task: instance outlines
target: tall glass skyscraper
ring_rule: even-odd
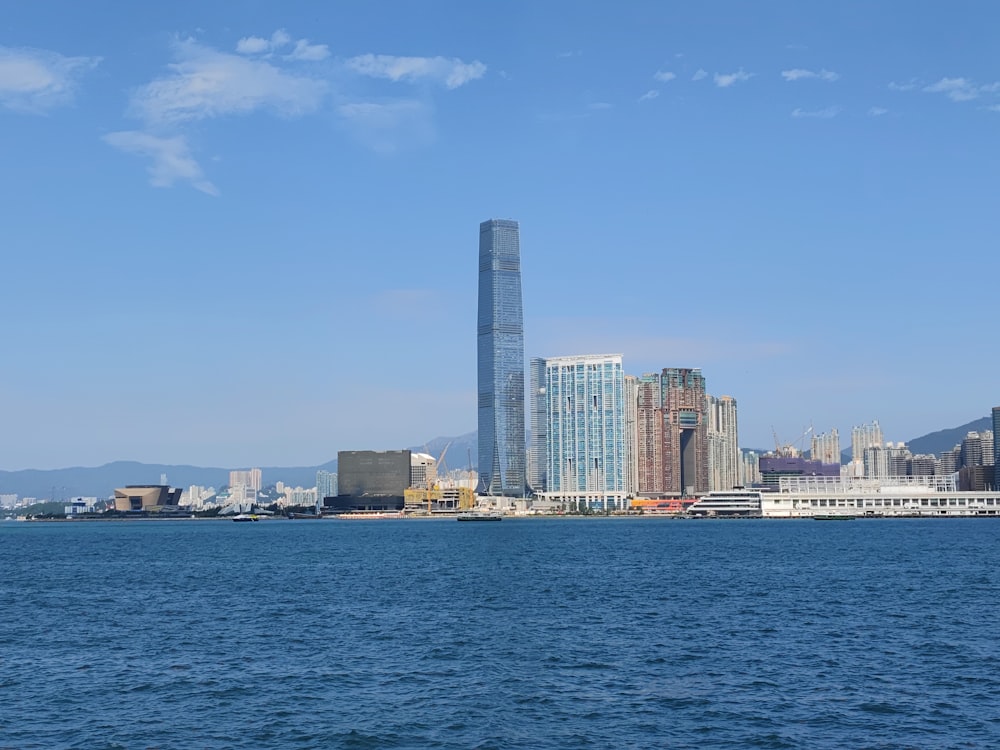
[[[478,316],[478,442],[479,492],[496,496],[522,497],[525,493],[525,395],[522,304],[519,250],[519,224],[515,221],[493,219],[480,224]]]

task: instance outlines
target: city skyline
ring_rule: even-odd
[[[852,425],[878,419],[897,442],[976,419],[998,402],[995,357],[967,316],[1000,264],[994,253],[995,134],[1000,118],[1000,73],[992,61],[998,7],[984,2],[899,13],[896,5],[705,2],[692,7],[639,2],[625,6],[513,3],[504,14],[513,34],[494,33],[487,7],[445,3],[428,10],[405,4],[230,8],[185,2],[108,8],[64,1],[10,5],[0,29],[0,119],[6,135],[0,193],[5,205],[4,368],[0,368],[0,469],[99,466],[115,460],[204,465],[320,465],[345,448],[408,446],[475,429],[477,395],[471,315],[478,301],[468,229],[486,216],[517,217],[521,227],[526,357],[620,351],[629,374],[655,372],[665,364],[702,369],[713,391],[739,401],[741,447],[768,447],[773,430],[787,440],[811,424],[849,436]],[[959,383],[939,396],[942,364]]]

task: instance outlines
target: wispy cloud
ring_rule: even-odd
[[[657,71],[653,77],[657,80],[665,83],[673,80],[676,78],[676,74],[672,72],[668,71]]]
[[[251,36],[240,39],[236,46],[236,52],[245,55],[262,55],[266,57],[270,57],[292,44],[293,38],[283,29],[279,29],[272,34],[270,38]],[[330,56],[328,45],[322,44],[312,44],[306,39],[299,39],[294,42],[294,46],[287,54],[281,55],[284,60],[311,61],[320,61]]]
[[[245,37],[239,40],[236,46],[236,52],[243,54],[259,54],[277,51],[282,48],[291,43],[292,37],[283,29],[279,29],[272,34],[270,38],[254,37],[256,36]]]
[[[791,82],[800,80],[817,79],[830,82],[838,80],[840,76],[835,72],[824,69],[817,72],[805,69],[789,69],[781,72],[781,76],[787,81]]]
[[[296,43],[291,53],[286,56],[287,59],[305,61],[319,61],[327,58],[330,54],[328,45],[322,44],[311,44],[307,39],[300,39]]]
[[[140,87],[133,93],[130,111],[148,123],[160,125],[247,113],[266,108],[282,116],[295,116],[316,111],[327,91],[327,84],[323,80],[287,72],[264,59],[250,59],[239,55],[220,52],[187,39],[174,43],[175,62],[169,65],[170,74]]]
[[[837,116],[841,111],[840,106],[832,106],[821,109],[815,110],[806,110],[799,108],[794,109],[790,115],[794,118],[806,118],[829,119]]]
[[[148,169],[150,184],[156,187],[169,187],[179,181],[188,182],[196,189],[213,196],[219,195],[217,188],[205,178],[200,166],[191,154],[186,140],[183,136],[159,137],[148,133],[136,131],[121,131],[107,134],[102,138],[106,143],[125,152],[151,158],[151,163]]]
[[[868,115],[872,117],[879,117],[888,114],[889,110],[885,108],[879,107],[871,107],[868,111]]]
[[[638,100],[639,102],[648,101],[657,98],[659,95],[659,91],[652,89],[644,93]]]
[[[693,75],[691,81],[699,81],[707,77],[708,73],[703,69],[698,69]]]
[[[896,91],[910,91],[916,89],[918,84],[914,78],[909,81],[910,82],[900,83],[893,81],[889,83],[887,87],[891,90]]]
[[[57,106],[71,102],[80,77],[100,63],[101,57],[67,57],[52,51],[30,48],[11,48],[0,46],[0,105],[19,112],[41,114]]]
[[[737,72],[729,74],[714,74],[713,79],[717,87],[726,88],[730,87],[739,82],[744,82],[752,78],[755,74],[746,72],[741,68]]]
[[[589,109],[594,110],[604,110],[613,109],[613,104],[606,102],[592,102],[587,105]]]
[[[930,93],[942,93],[955,102],[969,101],[978,98],[982,92],[992,90],[989,86],[984,87],[974,84],[970,79],[960,78],[943,78],[938,82],[924,87],[923,91]]]
[[[485,74],[487,67],[478,60],[468,63],[457,58],[433,57],[405,57],[367,54],[351,58],[347,62],[348,67],[358,73],[372,77],[398,81],[409,81],[428,80],[444,84],[448,89],[453,89],[480,78]]]

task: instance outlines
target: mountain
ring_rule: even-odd
[[[949,450],[961,442],[969,431],[979,431],[991,429],[991,417],[985,417],[954,428],[944,429],[915,438],[906,442],[906,446],[914,455],[921,454],[933,454],[939,456],[943,452]],[[842,464],[848,464],[852,458],[852,449],[848,447],[841,452]]]
[[[984,417],[955,428],[940,430],[909,441],[907,445],[913,454],[927,454],[932,453],[938,455],[961,443],[969,431],[979,432],[992,429],[992,422],[990,417]]]
[[[446,447],[445,464],[449,469],[468,469],[476,466],[478,446],[478,433],[474,431],[457,437],[437,437],[420,446],[410,447],[411,451],[430,454],[439,460],[442,452]]]
[[[115,488],[131,484],[158,484],[163,473],[172,486],[185,488],[190,485],[221,487],[229,483],[229,469],[197,466],[149,464],[127,461],[118,461],[97,467],[76,467],[52,470],[0,471],[0,494],[14,493],[22,497],[55,498],[62,499],[79,496],[108,497]],[[455,437],[437,437],[420,446],[412,446],[409,450],[427,453],[439,459],[446,446],[445,464],[452,469],[467,469],[476,466],[478,433],[474,431]],[[932,453],[938,455],[960,443],[967,432],[991,429],[991,417],[984,417],[957,427],[941,430],[911,440],[906,443],[913,453]],[[334,459],[322,465],[309,467],[261,467],[264,484],[269,485],[279,481],[292,486],[313,487],[317,470],[336,471],[338,462]],[[851,452],[849,448],[842,452],[843,463],[850,462]]]
[[[159,484],[161,474],[166,474],[167,480],[172,486],[185,488],[191,484],[218,488],[228,484],[230,469],[184,465],[147,464],[129,461],[117,461],[97,467],[77,467],[49,470],[0,471],[0,494],[14,493],[22,497],[52,498],[63,499],[77,496],[108,497],[115,488],[131,484]],[[336,460],[315,467],[262,467],[262,476],[266,484],[282,481],[289,485],[311,487],[315,485],[316,472],[320,469],[336,471]]]

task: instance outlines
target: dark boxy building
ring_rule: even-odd
[[[404,492],[411,484],[411,450],[393,451],[338,451],[338,494],[336,498],[323,498],[324,510],[338,512],[374,510],[402,510],[404,506]]]
[[[809,460],[799,456],[763,456],[758,459],[762,485],[778,489],[780,477],[785,476],[797,477],[802,476],[822,476],[839,477],[841,470],[840,464],[827,464],[820,461]]]

